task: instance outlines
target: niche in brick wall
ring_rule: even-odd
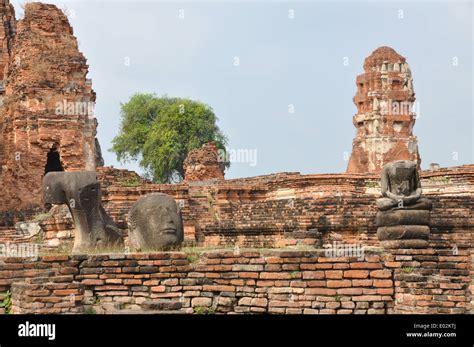
[[[64,171],[62,164],[61,165],[60,155],[58,151],[58,147],[57,145],[53,145],[49,152],[47,154],[47,159],[45,167],[45,176],[48,172],[59,171]]]

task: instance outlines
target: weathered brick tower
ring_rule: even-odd
[[[364,73],[356,78],[357,92],[353,100],[359,112],[353,117],[353,123],[357,130],[357,134],[353,141],[353,148],[347,169],[347,173],[379,173],[383,165],[394,160],[413,160],[420,166],[420,160],[416,138],[412,132],[416,116],[412,110],[415,97],[411,72],[405,58],[389,47],[379,47],[366,58],[364,64]]]
[[[76,38],[66,16],[56,6],[37,3],[26,4],[24,18],[16,23],[13,9],[7,0],[2,0],[0,4],[0,70],[1,84],[0,97],[2,105],[0,109],[0,186],[2,190],[0,201],[0,211],[29,209],[41,205],[42,197],[41,183],[44,174],[50,171],[58,171],[95,170],[95,137],[97,124],[93,114],[95,94],[91,87],[91,81],[86,78],[88,67],[85,58],[79,50]]]

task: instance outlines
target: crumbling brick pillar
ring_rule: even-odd
[[[205,144],[200,148],[190,151],[183,164],[183,166],[185,173],[185,181],[203,181],[215,179],[220,180],[224,180],[224,168],[225,162],[224,160],[220,160],[217,146],[213,141]]]

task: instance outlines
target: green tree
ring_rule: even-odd
[[[157,183],[176,183],[184,178],[183,163],[189,151],[200,147],[207,142],[214,141],[219,149],[225,151],[226,138],[216,124],[217,118],[212,108],[203,103],[184,98],[174,98],[166,96],[158,97],[153,94],[143,94],[139,93],[132,96],[128,102],[121,105],[121,125],[119,134],[112,141],[113,145],[110,151],[115,153],[120,162],[139,161],[139,165],[145,170],[146,177]],[[228,167],[230,163],[226,162],[224,166]]]

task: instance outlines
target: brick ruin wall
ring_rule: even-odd
[[[377,245],[375,221],[376,208],[375,201],[380,195],[379,177],[372,175],[330,174],[322,175],[302,175],[295,173],[282,174],[214,182],[194,182],[172,185],[156,185],[148,184],[131,187],[105,183],[103,199],[105,208],[122,229],[126,229],[126,219],[128,210],[139,197],[152,192],[162,192],[173,196],[181,204],[187,240],[205,246],[277,247],[293,246],[297,244],[316,245],[333,241],[358,242],[368,245]],[[431,242],[433,246],[451,247],[455,244],[467,245],[472,241],[474,180],[474,165],[459,166],[431,172],[427,171],[421,173],[424,194],[433,201]]]
[[[103,188],[103,201],[104,207],[120,228],[126,231],[128,210],[140,196],[155,192],[162,192],[173,196],[182,207],[186,244],[213,247],[285,247],[299,245],[318,246],[334,242],[359,242],[365,245],[378,245],[375,222],[376,209],[375,200],[380,196],[379,177],[368,175],[351,175],[345,174],[319,175],[281,174],[215,182],[196,182],[171,185],[144,184],[135,173],[107,168],[99,168],[98,172]],[[468,247],[472,244],[474,177],[474,166],[468,165],[431,172],[426,171],[421,174],[424,194],[434,202],[431,220],[432,227],[430,240],[433,247]],[[66,207],[56,206],[50,217],[40,222],[42,232],[41,239],[46,246],[55,247],[72,241],[74,236],[72,219]]]
[[[333,273],[319,272],[316,276],[322,276],[319,289],[314,289],[307,283],[295,290],[296,282],[284,276],[268,287],[265,295],[247,298],[235,290],[234,294],[206,291],[204,285],[192,284],[180,293],[181,284],[199,281],[191,278],[223,278],[206,285],[234,285],[240,277],[229,267],[196,275],[197,269],[181,274],[166,274],[165,277],[183,276],[183,280],[164,282],[165,295],[159,299],[148,285],[159,282],[145,282],[149,274],[137,273],[130,277],[107,278],[109,271],[124,271],[106,266],[96,271],[103,276],[84,277],[97,280],[97,296],[120,289],[122,298],[107,297],[100,301],[111,307],[127,307],[138,310],[147,310],[151,307],[189,312],[203,310],[238,312],[310,313],[325,312],[355,313],[428,312],[461,313],[469,311],[470,294],[474,288],[472,260],[474,165],[437,170],[433,172],[425,171],[421,175],[424,194],[434,201],[431,222],[430,247],[425,250],[400,250],[396,253],[374,254],[399,266],[394,268],[380,261],[382,270],[391,271],[392,291],[384,300],[375,300],[378,287],[373,284],[390,282],[370,282],[370,266],[360,269],[369,271],[367,282],[343,277],[333,279],[348,287],[334,288],[327,285]],[[172,185],[156,185],[139,182],[135,173],[107,168],[99,168],[99,174],[104,190],[104,206],[121,228],[126,228],[126,218],[129,208],[140,196],[157,191],[172,195],[182,205],[186,244],[212,248],[232,247],[234,253],[247,248],[286,248],[299,245],[317,248],[327,245],[356,243],[368,247],[367,251],[377,250],[379,245],[375,224],[375,201],[380,195],[379,178],[372,175],[304,175],[288,173],[218,182],[197,182]],[[73,240],[73,224],[66,207],[59,212],[39,224],[43,229],[41,242],[55,248]],[[248,264],[263,262],[258,272],[267,272],[266,260],[231,256],[227,253],[221,260],[198,260],[198,264],[228,265],[233,262]],[[291,266],[274,266],[274,275],[253,274],[255,282],[252,292],[259,293],[261,289],[256,283],[268,276],[280,277],[279,273],[308,270],[307,264],[300,264],[290,271]],[[287,289],[279,298],[293,294],[302,295],[302,303],[270,304],[281,286]],[[316,266],[312,270],[350,270],[354,259],[335,261],[330,267]],[[364,303],[358,304],[357,298],[334,299],[346,292],[363,296],[376,295]],[[74,288],[90,298],[91,290],[81,281],[73,280]],[[147,264],[152,266],[147,254],[129,256],[142,259],[138,266]],[[311,294],[319,291],[334,294],[311,300]],[[21,284],[17,292],[27,296],[25,286],[36,283]],[[116,261],[128,259],[128,255],[118,255],[108,259]],[[135,283],[138,289],[132,289],[123,283]],[[221,308],[219,302],[227,302],[231,307]],[[2,283],[16,282],[6,276]],[[267,303],[267,306],[252,305],[254,302]],[[325,300],[332,303],[327,306],[318,302]],[[203,305],[210,308],[193,308],[193,298],[195,307]],[[144,296],[135,302],[134,295]],[[199,289],[191,296],[193,286]],[[170,261],[166,266],[179,265]],[[172,253],[171,257],[186,257]],[[160,303],[148,303],[156,298]],[[344,303],[345,299],[356,304]],[[327,261],[321,258],[316,263]],[[124,282],[126,278],[136,280]],[[361,283],[371,284],[365,287]]]
[[[139,197],[149,193],[162,192],[172,196],[182,205],[186,244],[213,248],[232,247],[236,253],[212,253],[197,256],[184,253],[135,254],[93,256],[45,256],[35,260],[0,258],[0,293],[12,290],[14,312],[81,312],[95,302],[98,310],[112,311],[122,308],[133,310],[163,310],[185,312],[364,313],[422,312],[463,313],[469,310],[472,264],[474,164],[421,173],[424,194],[433,201],[430,247],[425,250],[403,250],[393,253],[375,253],[362,260],[322,257],[318,254],[293,251],[268,254],[240,252],[239,248],[284,248],[298,246],[317,248],[333,242],[357,243],[377,249],[375,200],[380,196],[379,175],[355,173],[379,170],[381,155],[363,144],[374,131],[379,137],[395,137],[403,149],[385,153],[384,161],[399,158],[420,160],[412,131],[414,114],[397,115],[381,128],[371,117],[379,114],[378,101],[387,99],[414,101],[411,76],[404,59],[383,47],[367,60],[366,73],[358,77],[358,92],[354,100],[359,109],[353,121],[358,129],[347,174],[305,175],[286,173],[242,179],[225,180],[220,166],[206,146],[196,152],[196,158],[206,158],[207,168],[190,159],[186,181],[173,185],[156,185],[146,182],[133,172],[104,167],[97,168],[102,187],[104,207],[122,229],[126,228],[126,217],[131,206]],[[0,97],[3,102],[0,112],[0,184],[4,189],[0,207],[0,243],[40,244],[45,249],[65,250],[74,237],[72,219],[65,206],[55,206],[48,216],[41,208],[41,182],[50,150],[57,151],[64,171],[94,170],[96,120],[88,114],[67,111],[69,104],[95,103],[95,94],[87,77],[88,66],[65,15],[54,6],[35,3],[26,5],[24,19],[16,22],[11,4],[4,0],[0,5],[2,51],[0,55]],[[372,87],[381,92],[381,99],[367,98]],[[58,118],[57,102],[65,104],[64,113]]]
[[[421,250],[399,250],[393,253],[386,253],[379,249],[359,258],[327,256],[324,252],[296,251],[244,251],[239,253],[219,251],[197,254],[179,252],[127,254],[61,256],[53,255],[27,260],[23,258],[4,258],[0,263],[0,292],[12,291],[12,313],[135,313],[139,312],[200,313],[346,314],[437,313],[467,313],[470,308],[469,273],[470,259],[468,250],[462,248],[456,256],[444,250],[427,249]]]
[[[77,40],[73,34],[73,30],[63,12],[55,6],[38,3],[26,4],[24,18],[16,22],[13,13],[8,11],[11,7],[5,0],[0,5],[4,29],[0,29],[0,38],[4,38],[3,45],[5,49],[0,57],[0,68],[3,74],[2,64],[6,64],[0,95],[2,102],[0,109],[0,183],[4,189],[3,197],[0,201],[0,211],[18,210],[27,215],[42,204],[42,176],[49,171],[61,171],[95,170],[95,139],[97,123],[93,113],[96,95],[87,76],[88,66],[85,58],[78,48]]]

